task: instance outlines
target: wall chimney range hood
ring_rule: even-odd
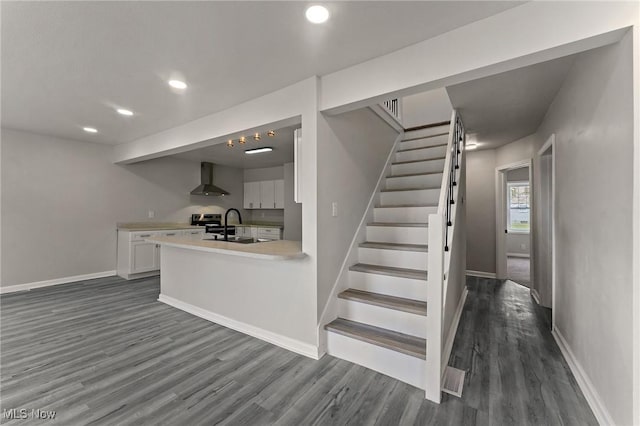
[[[191,191],[191,195],[213,196],[221,196],[228,195],[230,193],[214,185],[213,184],[213,168],[214,164],[209,162],[201,162],[201,184],[193,190]]]

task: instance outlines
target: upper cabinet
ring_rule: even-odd
[[[268,180],[270,181],[248,182],[244,182],[244,209],[284,209],[284,180]]]
[[[245,209],[256,209],[260,208],[260,188],[261,190],[260,182],[244,182],[244,203],[243,205]]]

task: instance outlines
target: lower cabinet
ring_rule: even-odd
[[[146,242],[131,242],[131,265],[130,272],[131,274],[140,273],[158,270],[160,269],[160,247],[158,244]]]
[[[161,246],[147,241],[147,239],[158,236],[176,236],[201,239],[204,234],[205,229],[191,229],[180,230],[170,230],[138,231],[118,230],[117,245],[117,274],[126,279],[130,279],[148,276],[158,275],[160,271]]]
[[[248,225],[244,226],[240,225],[236,225],[236,236],[247,238],[261,239],[278,240],[282,239],[282,232],[281,228],[275,227],[264,227]]]

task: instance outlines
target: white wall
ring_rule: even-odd
[[[594,391],[615,424],[632,424],[632,353],[633,331],[632,294],[632,211],[633,145],[632,38],[630,31],[620,43],[580,55],[574,64],[538,131],[541,140],[545,140],[552,134],[556,134],[556,197],[555,201],[556,255],[555,325],[593,386]]]
[[[294,260],[266,260],[164,246],[161,261],[161,297],[168,296],[209,312],[222,316],[230,326],[240,325],[242,330],[310,356],[317,357],[317,333],[314,301],[315,289],[306,277],[309,258]]]
[[[466,263],[468,270],[491,273],[495,273],[496,268],[495,213],[495,182],[496,154],[495,150],[484,150],[480,151],[466,151],[466,211],[467,229],[466,233],[467,243]]]
[[[437,89],[412,95],[406,96],[401,99],[402,103],[402,123],[404,128],[409,128],[429,124],[447,121],[451,118],[452,106],[445,88]]]
[[[114,165],[110,158],[111,146],[66,140],[24,132],[2,129],[2,255],[2,286],[14,285],[114,270],[116,266],[116,222],[157,221],[188,222],[192,213],[205,212],[220,213],[229,207],[242,206],[242,170],[217,166],[215,170],[215,182],[232,194],[225,197],[192,196],[188,193],[200,183],[200,163],[171,158],[159,159],[126,166]],[[155,210],[156,219],[148,219],[148,210]]]
[[[321,315],[359,225],[398,134],[373,112],[367,108],[335,116],[325,116],[321,113],[318,122],[318,163],[324,165],[318,171],[318,316]],[[332,217],[332,202],[338,202],[338,217]]]

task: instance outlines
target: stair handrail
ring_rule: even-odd
[[[444,306],[446,291],[444,287],[446,282],[445,258],[449,248],[450,228],[453,224],[453,207],[455,203],[455,190],[458,183],[462,146],[464,139],[464,129],[458,113],[455,109],[451,117],[442,180],[437,213],[429,215],[429,230],[428,245],[429,249],[428,262],[427,302],[428,306],[427,324],[426,383],[425,395],[427,399],[439,403],[441,399],[441,391],[442,375]]]

